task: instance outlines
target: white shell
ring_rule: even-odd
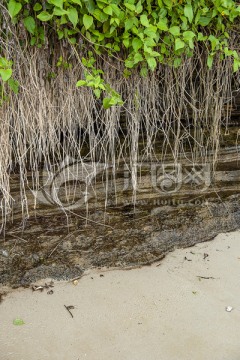
[[[232,306],[228,306],[224,309],[228,312],[230,312],[234,309],[233,308]]]

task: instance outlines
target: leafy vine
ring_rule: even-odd
[[[83,57],[81,61],[85,69],[84,78],[77,81],[77,86],[86,86],[92,88],[95,95],[98,99],[103,92],[109,95],[103,99],[103,106],[107,108],[113,105],[122,105],[121,96],[113,90],[103,79],[104,75],[101,70],[96,69],[94,65],[95,60],[94,55],[103,53],[120,58],[124,62],[126,75],[130,74],[131,69],[138,67],[142,76],[147,76],[148,71],[154,71],[159,63],[179,67],[185,57],[193,57],[196,42],[202,42],[208,51],[207,64],[210,69],[213,65],[215,56],[220,54],[221,59],[228,57],[233,58],[233,71],[237,72],[240,67],[240,59],[237,49],[230,48],[229,41],[232,29],[237,26],[240,13],[240,7],[235,1],[227,0],[137,0],[52,0],[43,1],[39,0],[9,0],[7,4],[10,16],[15,23],[21,22],[29,33],[31,45],[42,46],[47,36],[47,27],[57,34],[59,41],[66,38],[75,48],[80,42],[89,43],[94,52],[89,52],[88,58]],[[9,81],[11,69],[10,63],[2,61],[0,57],[0,74],[3,81]]]

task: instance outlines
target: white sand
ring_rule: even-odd
[[[90,271],[88,275],[83,277],[75,287],[72,283],[55,283],[54,295],[47,295],[46,291],[41,293],[28,290],[19,290],[11,292],[0,305],[0,360],[80,360],[84,359],[97,360],[240,360],[240,232],[219,235],[213,242],[203,243],[191,248],[173,251],[159,265],[155,264],[150,267],[126,271]],[[75,305],[72,319],[63,305]],[[18,317],[22,318],[26,324],[20,326],[13,325],[13,320]],[[229,305],[234,308],[232,312],[226,312],[225,307]],[[197,275],[216,278],[199,280]],[[209,255],[204,261],[204,252]],[[193,261],[183,260],[185,256]]]

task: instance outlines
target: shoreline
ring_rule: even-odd
[[[111,359],[142,360],[191,360],[235,360],[239,359],[240,353],[239,333],[240,329],[240,288],[239,284],[240,262],[240,231],[217,235],[214,240],[198,244],[189,248],[179,249],[167,254],[161,262],[128,271],[117,269],[100,269],[88,270],[79,280],[54,282],[53,293],[48,295],[49,288],[42,291],[33,291],[29,289],[17,289],[12,291],[5,297],[0,305],[0,319],[2,331],[0,335],[0,345],[1,349],[0,360],[14,360],[18,359],[31,360],[49,359],[76,360],[80,359],[101,360]],[[13,326],[13,320],[17,318],[24,320],[24,326]],[[35,283],[41,285],[49,283],[50,278]],[[73,316],[66,310],[69,305]],[[231,311],[227,312],[225,307],[230,307]]]

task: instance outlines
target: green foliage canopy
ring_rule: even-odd
[[[141,75],[145,76],[149,70],[154,71],[159,63],[166,64],[176,67],[180,66],[184,58],[193,56],[196,43],[203,43],[208,52],[207,64],[210,69],[213,65],[214,59],[217,54],[223,59],[230,56],[233,60],[233,71],[236,72],[240,66],[240,60],[238,52],[229,46],[229,40],[232,29],[239,26],[240,7],[235,1],[229,0],[131,0],[11,0],[6,2],[10,16],[15,23],[22,22],[29,34],[30,45],[42,46],[44,43],[50,29],[55,32],[59,40],[66,39],[74,46],[90,43],[96,55],[104,53],[118,58],[125,63],[125,76],[131,73],[131,69],[138,67]],[[103,80],[99,71],[94,66],[94,55],[91,51],[88,60],[82,59],[87,69],[85,79],[78,82],[76,86],[88,86],[93,88],[95,95],[99,98],[102,91],[110,91],[110,100],[105,100],[105,107],[120,104],[121,100],[115,92],[107,87]],[[10,72],[6,73],[6,69],[1,69],[0,63],[0,75],[5,82]]]

